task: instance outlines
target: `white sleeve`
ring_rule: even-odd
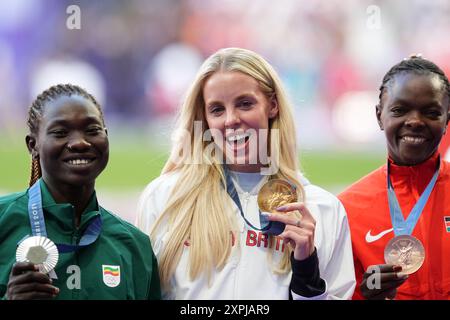
[[[323,273],[323,279],[324,277],[329,285],[327,299],[351,299],[355,288],[356,283],[353,257],[350,233],[348,221],[345,209],[340,201],[336,199],[337,205],[336,213],[338,216],[336,237],[334,240],[334,247],[331,253],[331,257],[326,266]]]
[[[325,292],[319,296],[311,297],[302,297],[292,292],[293,299],[298,300],[320,300],[351,299],[356,285],[349,225],[345,209],[341,202],[333,195],[323,190],[322,190],[317,205],[319,213],[316,219],[316,229],[319,222],[322,226],[321,232],[322,236],[320,248],[317,248],[318,252],[320,273],[321,278],[325,281]]]
[[[156,201],[155,192],[155,188],[157,184],[155,180],[149,183],[140,196],[137,206],[137,214],[135,224],[143,233],[149,234],[151,227],[157,218],[158,214],[156,209],[158,205]]]
[[[137,216],[135,222],[135,224],[140,230],[149,235],[152,228],[156,220],[157,220],[164,210],[173,187],[176,180],[174,180],[174,175],[163,175],[150,182],[149,184],[142,193],[139,199],[137,207]],[[153,249],[157,258],[161,248],[164,232],[161,232],[152,242]]]

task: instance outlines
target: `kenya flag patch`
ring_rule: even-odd
[[[447,232],[450,233],[450,216],[445,216],[444,219],[445,227]]]

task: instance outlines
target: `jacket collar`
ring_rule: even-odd
[[[439,160],[439,153],[435,152],[432,156],[425,161],[417,165],[409,166],[401,166],[394,164],[393,160],[389,156],[388,160],[390,164],[390,170],[391,174],[396,175],[403,175],[420,174],[433,175],[436,169],[438,158]]]
[[[56,203],[43,179],[40,179],[41,194],[42,198],[42,203],[45,219],[55,220],[63,230],[75,230],[74,221],[75,211],[73,206],[68,203]],[[84,230],[87,226],[92,218],[100,214],[100,210],[98,204],[95,191],[94,191],[90,199],[86,208],[82,213],[79,230]]]
[[[410,183],[414,184],[419,191],[420,194],[426,187],[434,174],[436,170],[439,159],[439,153],[435,152],[431,157],[422,163],[417,165],[409,166],[401,166],[394,164],[392,159],[388,158],[390,166],[390,172],[391,180],[394,186],[399,183]],[[441,173],[443,166],[443,161],[441,158],[440,163]]]

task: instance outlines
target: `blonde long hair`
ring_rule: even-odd
[[[189,134],[174,142],[171,154],[163,169],[162,174],[175,171],[179,172],[180,178],[175,185],[164,210],[152,228],[150,235],[154,242],[162,227],[167,229],[169,241],[165,245],[160,254],[159,265],[160,277],[164,288],[168,285],[182,254],[185,241],[190,240],[189,267],[189,275],[193,280],[206,271],[209,280],[214,268],[221,269],[229,258],[232,248],[232,237],[237,235],[236,218],[232,209],[232,202],[223,186],[226,185],[222,166],[215,156],[204,151],[207,144],[203,139],[194,139],[194,121],[201,121],[203,132],[208,128],[204,112],[204,103],[202,93],[204,82],[214,73],[220,71],[237,71],[250,76],[257,80],[262,91],[269,98],[275,97],[279,110],[278,115],[269,122],[269,143],[271,155],[279,155],[278,165],[279,171],[270,177],[287,179],[297,186],[299,202],[304,200],[304,190],[298,178],[298,156],[295,136],[296,136],[292,110],[277,73],[261,56],[249,50],[237,48],[226,48],[218,51],[210,56],[202,65],[185,98],[179,115],[177,129]],[[269,253],[269,260],[275,273],[286,273],[290,271],[290,254],[292,250],[287,245],[283,256],[278,266],[274,266],[272,262],[273,248]],[[278,129],[279,134],[276,138],[280,143],[270,143],[274,137],[272,129]],[[191,148],[187,155],[185,151],[185,143],[190,143]]]

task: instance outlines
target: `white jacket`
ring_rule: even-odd
[[[282,275],[277,275],[272,272],[267,259],[267,247],[275,246],[276,255],[281,258],[281,252],[284,248],[283,241],[278,237],[271,243],[265,239],[265,235],[247,225],[242,218],[237,206],[231,200],[240,228],[240,250],[232,250],[229,260],[222,270],[216,270],[208,287],[208,277],[202,276],[192,281],[189,279],[188,268],[189,246],[185,245],[181,258],[171,283],[171,290],[162,297],[169,299],[194,299],[263,300],[288,299],[292,272]],[[326,283],[326,290],[324,294],[310,298],[303,297],[292,293],[293,299],[351,299],[355,285],[355,279],[350,235],[346,212],[339,200],[332,194],[310,183],[302,177],[305,193],[306,205],[316,221],[315,240],[319,262],[320,276]],[[136,224],[142,231],[149,233],[152,225],[163,211],[179,175],[175,172],[158,177],[148,185],[141,196],[138,206],[138,214]],[[244,193],[238,191],[244,213],[247,219],[257,227],[259,219],[259,213],[257,203],[257,193]],[[152,243],[157,259],[167,239],[167,233],[161,232]]]

